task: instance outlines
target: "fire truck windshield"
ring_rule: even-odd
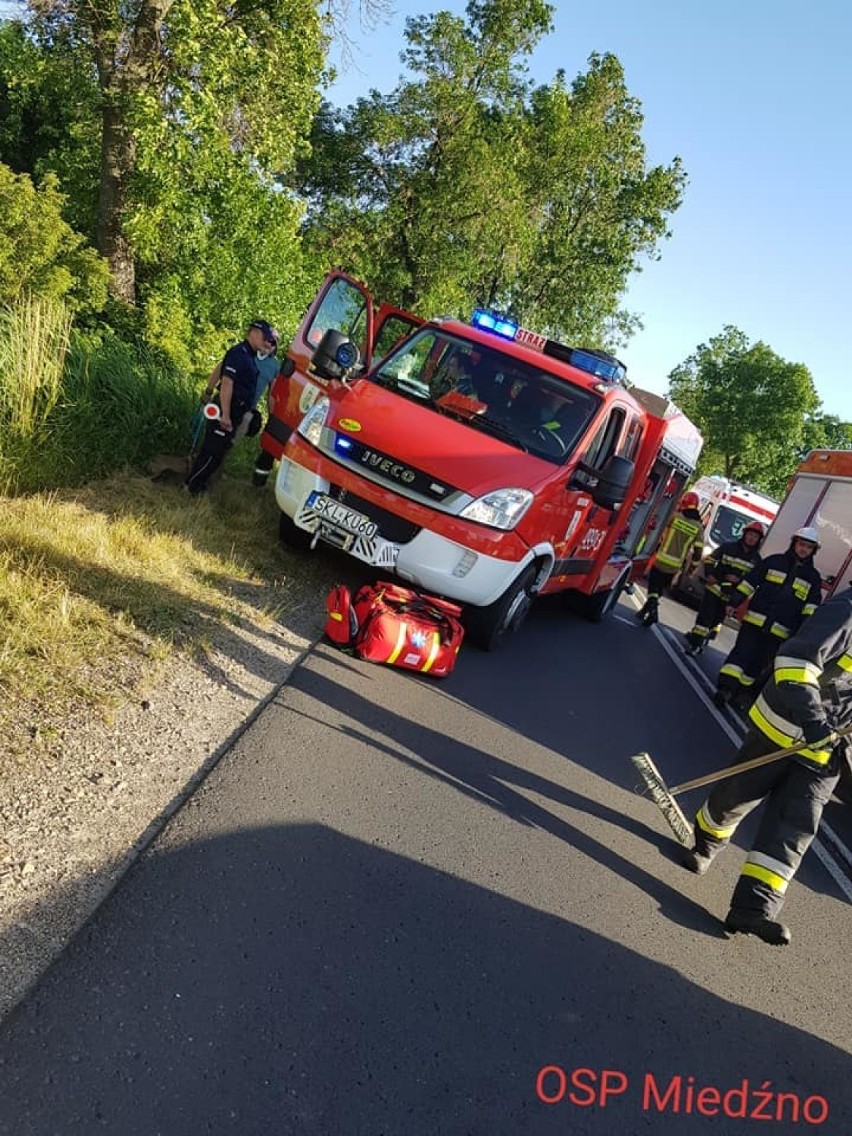
[[[585,432],[601,401],[596,395],[542,369],[491,348],[485,348],[428,328],[410,338],[398,351],[390,355],[370,377],[376,383],[441,414],[448,415],[476,429],[491,433],[506,443],[558,464],[566,460]]]

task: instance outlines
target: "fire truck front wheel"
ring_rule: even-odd
[[[516,631],[526,617],[533,599],[533,586],[538,574],[537,565],[533,563],[527,566],[500,597],[490,605],[483,607],[469,605],[465,608],[464,621],[469,640],[484,650],[494,650],[504,642],[507,634]]]
[[[313,537],[311,533],[297,527],[291,518],[282,511],[279,515],[279,537],[282,543],[294,549],[306,551],[310,548]]]

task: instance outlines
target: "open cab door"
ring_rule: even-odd
[[[334,270],[327,275],[296,333],[288,351],[294,370],[290,376],[278,375],[272,390],[272,414],[262,441],[264,448],[278,458],[287,437],[326,387],[336,385],[336,380],[323,378],[312,371],[311,362],[312,354],[328,330],[341,331],[358,346],[360,361],[355,374],[364,374],[394,346],[425,321],[409,312],[388,304],[376,306],[366,286],[339,270]],[[273,452],[274,441],[278,441],[277,452]]]

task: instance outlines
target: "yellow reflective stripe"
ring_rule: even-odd
[[[702,806],[696,815],[696,822],[701,829],[709,835],[720,840],[728,840],[735,831],[736,825],[724,828],[717,827],[710,816],[707,814],[705,806]]]
[[[681,559],[673,557],[663,552],[659,552],[656,557],[656,563],[675,568],[679,567],[681,563]]]
[[[808,616],[813,614],[816,609],[817,605],[815,604],[809,603],[804,605],[802,612],[803,616]]]
[[[776,873],[759,865],[746,862],[741,871],[741,875],[754,878],[770,887],[773,891],[783,895],[786,891],[789,882]]]
[[[399,629],[397,643],[386,661],[389,664],[394,663],[398,657],[406,641],[407,635],[407,624],[401,620]]]
[[[749,610],[745,614],[743,621],[758,627],[762,627],[765,623],[766,619],[766,614],[753,612]]]
[[[818,686],[822,669],[816,664],[808,660],[779,654],[775,659],[774,670],[776,681],[794,681]]]
[[[736,590],[749,597],[755,592],[756,588],[745,580],[742,580],[737,586]]]
[[[792,735],[784,732],[770,721],[761,708],[766,705],[762,695],[752,706],[749,711],[749,716],[751,720],[764,735],[777,744],[778,748],[787,748],[793,745],[798,739]]]
[[[786,579],[786,573],[775,570],[768,570],[765,578],[767,582],[778,583],[783,583]]]
[[[428,672],[434,663],[440,648],[440,635],[436,630],[432,635],[432,646],[427,660],[421,669],[424,672]]]
[[[806,747],[798,751],[798,752],[807,759],[819,765],[828,765],[832,755],[832,750],[815,750],[809,747]]]
[[[813,685],[818,687],[818,681],[806,668],[780,667],[776,666],[774,673],[774,678],[777,683],[784,681],[795,682],[801,684]]]
[[[742,686],[749,686],[755,683],[755,678],[749,675],[739,666],[735,664],[725,664],[720,669],[720,673],[736,679]]]
[[[852,672],[852,655],[845,653],[837,659],[837,665],[843,670]]]
[[[776,623],[771,626],[770,634],[784,640],[790,637],[791,631],[787,628],[780,624]]]

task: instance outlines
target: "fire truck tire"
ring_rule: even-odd
[[[534,563],[527,566],[500,597],[490,605],[483,607],[468,605],[464,612],[464,623],[469,641],[486,651],[493,651],[504,642],[508,634],[517,630],[526,617],[533,599],[532,588],[538,574],[538,567]]]
[[[279,537],[281,542],[294,549],[305,551],[309,550],[312,542],[312,534],[296,526],[290,517],[282,511],[279,515]]]
[[[593,623],[600,623],[615,606],[622,591],[628,580],[631,565],[627,565],[612,587],[608,590],[599,592],[592,596],[583,596],[582,613],[586,619]]]

